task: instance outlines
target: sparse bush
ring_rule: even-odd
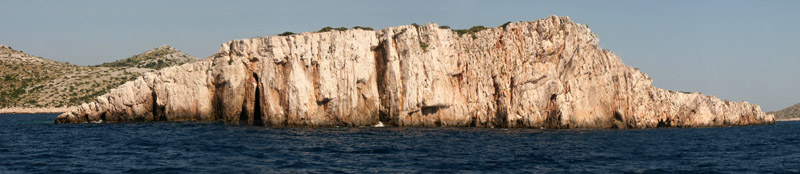
[[[447,25],[442,25],[444,26],[439,26],[440,29],[450,29],[451,27]]]
[[[296,34],[295,33],[287,31],[278,35],[279,36],[288,36]]]
[[[327,32],[335,30],[340,31],[346,31],[347,29],[348,28],[344,27],[333,28],[329,26],[327,26],[323,28],[318,31],[319,32]]]
[[[478,26],[474,26],[469,29],[461,29],[453,30],[459,34],[459,36],[460,36],[464,34],[473,34],[481,31],[487,29],[489,29],[484,26],[480,25]]]
[[[506,29],[507,26],[513,22],[510,21],[508,22],[507,22],[501,25],[502,28],[505,29]]]
[[[373,28],[369,27],[355,26],[354,25],[353,29],[360,29],[364,30],[373,31]]]
[[[323,28],[318,31],[319,32],[326,32],[331,31],[334,29],[332,27],[328,26],[327,26]]]
[[[5,81],[16,81],[16,78],[14,76],[10,75],[5,75],[4,80]]]
[[[425,52],[427,52],[427,49],[429,45],[426,43],[421,41],[419,42],[421,49]]]

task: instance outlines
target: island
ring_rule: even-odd
[[[774,116],[764,113],[758,105],[725,100],[695,92],[673,91],[652,87],[652,80],[638,69],[625,65],[616,54],[599,46],[597,35],[586,26],[574,22],[568,17],[551,16],[540,20],[524,22],[509,22],[497,27],[478,26],[463,30],[456,30],[434,24],[397,26],[375,31],[370,28],[333,29],[295,34],[290,32],[275,36],[235,40],[224,43],[216,54],[204,59],[147,73],[57,117],[55,123],[105,123],[159,121],[223,121],[227,123],[266,126],[371,126],[375,125],[406,126],[536,128],[620,128],[701,127],[775,124]]]

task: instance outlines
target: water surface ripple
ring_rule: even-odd
[[[775,125],[763,126],[675,129],[619,130],[548,130],[526,129],[448,128],[272,128],[232,125],[220,123],[166,122],[111,124],[51,124],[57,114],[2,114],[0,118],[0,173],[304,173],[308,172],[339,173],[485,173],[720,173],[800,173],[800,122],[779,122]]]

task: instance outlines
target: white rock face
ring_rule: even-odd
[[[181,66],[168,68],[127,83],[98,98],[96,102],[85,104],[73,111],[60,115],[55,122],[62,123],[118,122],[137,121],[224,120],[233,123],[273,126],[370,126],[380,123],[397,126],[452,126],[562,128],[623,128],[696,127],[765,124],[774,124],[774,117],[763,113],[759,106],[743,102],[732,102],[696,93],[673,92],[653,87],[647,75],[622,63],[618,56],[599,47],[597,36],[585,26],[574,23],[567,17],[551,17],[535,21],[515,23],[470,34],[460,35],[449,29],[440,29],[435,23],[417,27],[401,26],[371,32],[359,29],[235,40],[223,44],[219,52],[210,58]]]

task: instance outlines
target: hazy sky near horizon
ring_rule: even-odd
[[[529,21],[545,18],[550,15],[569,16],[577,23],[586,24],[599,36],[601,46],[618,54],[627,65],[639,68],[653,79],[655,87],[684,91],[696,91],[735,101],[744,100],[761,105],[765,111],[774,111],[800,102],[800,32],[800,1],[742,1],[722,0],[716,1],[694,0],[660,1],[623,0],[611,1],[483,1],[465,0],[443,1],[267,1],[163,1],[148,0],[128,1],[31,1],[27,0],[13,1],[3,0],[0,9],[0,43],[40,57],[83,65],[92,65],[126,58],[166,43],[193,56],[204,58],[218,51],[220,44],[230,40],[279,34],[285,31],[300,32],[315,31],[326,26],[369,26],[377,29],[407,24],[432,22],[457,28],[468,28],[475,25],[497,26],[509,21]]]

